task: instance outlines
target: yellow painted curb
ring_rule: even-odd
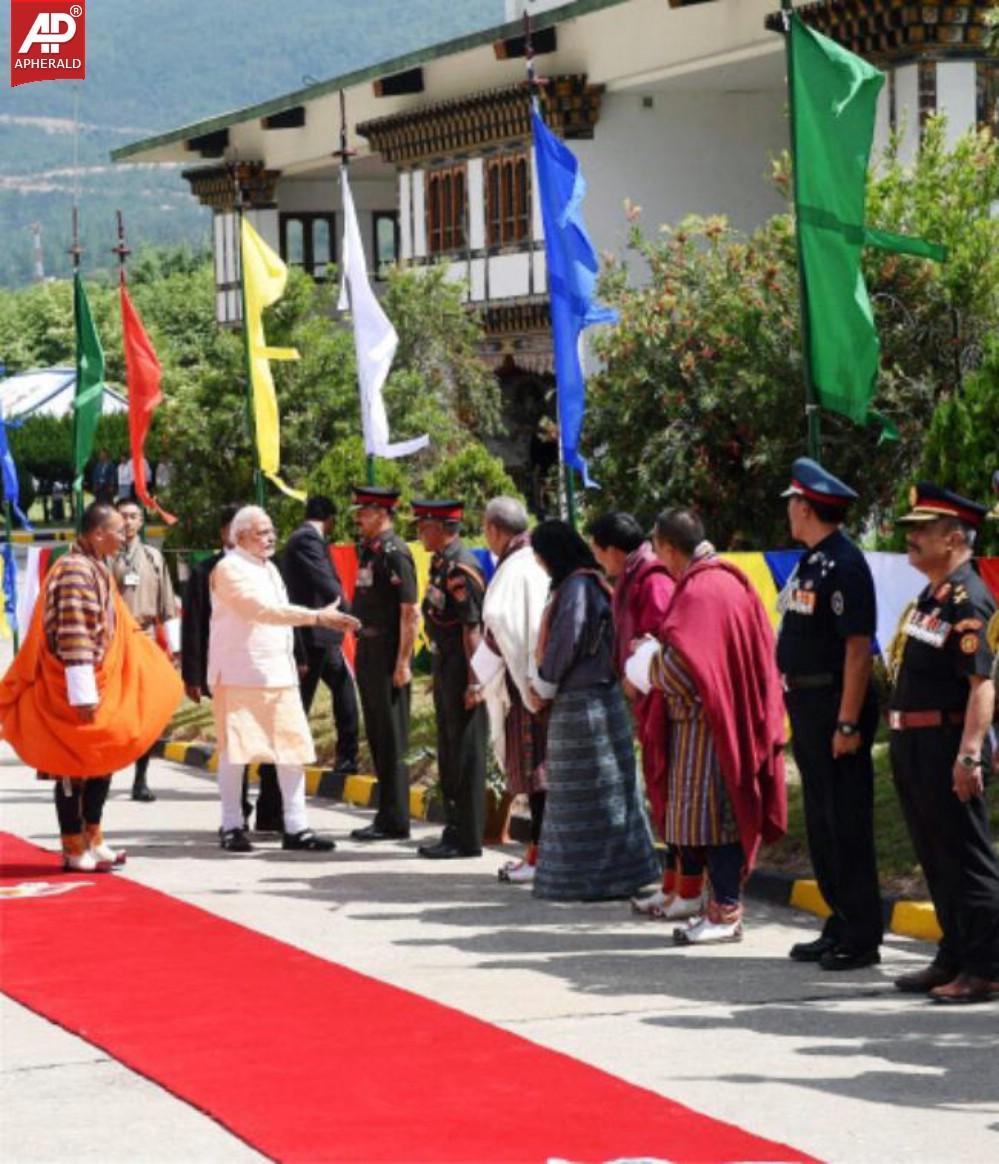
[[[894,905],[891,917],[890,929],[893,933],[929,941],[940,941],[942,934],[933,905],[929,902],[903,901]]]
[[[343,792],[343,799],[345,803],[361,807],[368,807],[372,801],[373,792],[377,782],[375,778],[366,776],[353,775],[346,779]]]
[[[409,813],[411,818],[422,820],[426,820],[427,807],[426,798],[426,790],[422,787],[410,788],[409,801]]]
[[[795,880],[793,884],[790,903],[792,907],[807,911],[824,918],[830,915],[831,911],[827,905],[818,888],[816,880]]]
[[[209,756],[206,765],[206,769],[212,773],[216,773],[218,769],[219,758],[217,750]]]
[[[189,744],[181,742],[169,742],[165,745],[164,752],[164,758],[171,761],[181,763],[186,763],[187,755]]]
[[[307,766],[304,770],[305,774],[306,788],[307,795],[315,795],[319,787],[323,772],[323,769],[317,766]]]

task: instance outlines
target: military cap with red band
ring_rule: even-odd
[[[459,521],[463,518],[464,505],[462,502],[454,500],[413,500],[411,504],[414,516],[418,520]]]
[[[393,511],[399,503],[400,490],[387,487],[367,486],[352,486],[353,501],[352,508],[356,509],[373,507]]]
[[[792,466],[791,485],[780,495],[784,497],[798,496],[825,505],[845,509],[858,497],[857,493],[811,458],[804,457],[796,459]]]
[[[909,498],[910,512],[898,518],[898,522],[904,524],[926,523],[947,517],[956,519],[966,525],[976,529],[982,524],[988,512],[986,507],[930,482],[918,482],[911,488]]]

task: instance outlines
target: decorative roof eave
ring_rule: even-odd
[[[137,155],[182,143],[242,124],[266,118],[331,94],[425,65],[440,59],[516,37],[522,32],[522,21],[513,21],[436,44],[299,89],[268,101],[241,108],[206,120],[194,123],[123,146],[111,152],[112,162],[125,162]],[[532,19],[532,26],[537,31],[552,27],[562,22],[622,4],[628,0],[567,0],[566,5],[536,14]]]
[[[919,58],[977,58],[983,55],[985,13],[994,6],[994,0],[966,0],[959,4],[944,0],[821,0],[794,9],[806,24],[864,58],[877,63],[898,63]],[[766,18],[766,27],[772,31],[783,31],[783,12],[775,12]]]
[[[530,138],[530,95],[526,85],[516,84],[436,103],[414,111],[373,120],[357,125],[357,132],[368,140],[372,149],[390,163],[404,165]],[[546,121],[554,132],[567,139],[592,138],[599,115],[603,86],[589,85],[584,75],[550,77],[542,93],[541,99]]]
[[[281,171],[265,169],[262,163],[245,161],[227,165],[205,166],[182,171],[182,177],[188,181],[193,195],[197,197],[201,205],[220,211],[232,210],[239,200],[248,208],[259,209],[273,206],[275,202],[275,189]],[[237,187],[240,195],[237,200]]]

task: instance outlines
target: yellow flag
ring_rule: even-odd
[[[267,346],[263,326],[263,310],[278,301],[284,292],[287,279],[287,267],[244,217],[241,226],[241,249],[252,402],[259,463],[262,472],[279,488],[288,495],[304,501],[306,495],[287,486],[278,475],[280,463],[280,444],[278,408],[269,360],[294,360],[299,358],[298,350],[291,348],[272,348]]]
[[[756,552],[736,552],[732,553],[722,553],[718,555],[739,568],[748,578],[763,604],[773,627],[776,628],[779,622],[777,607],[778,594],[769,567],[763,554]]]

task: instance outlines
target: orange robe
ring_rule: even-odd
[[[114,630],[104,658],[95,668],[99,701],[93,723],[80,723],[76,709],[68,703],[64,664],[49,650],[44,631],[44,601],[38,601],[25,641],[0,684],[0,737],[8,741],[22,761],[44,774],[60,777],[96,777],[127,767],[152,747],[171,717],[184,692],[180,678],[166,655],[137,625],[116,591],[112,591]]]

